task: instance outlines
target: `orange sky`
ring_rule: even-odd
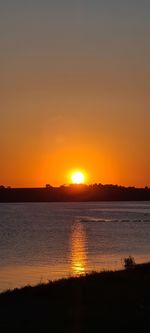
[[[2,67],[0,86],[0,150],[1,154],[0,173],[0,183],[5,185],[18,186],[43,186],[47,183],[54,185],[66,184],[70,182],[70,171],[77,169],[85,170],[87,183],[108,183],[141,186],[150,185],[150,110],[149,88],[150,84],[150,50],[148,42],[150,25],[147,13],[149,5],[146,1],[142,1],[142,5],[135,8],[131,6],[130,10],[124,5],[120,6],[119,1],[115,0],[113,9],[110,2],[102,6],[94,0],[90,6],[78,1],[72,7],[65,1],[67,12],[60,7],[53,4],[52,8],[44,1],[36,7],[36,1],[31,1],[32,5],[21,5],[15,0],[15,6],[11,9],[4,4],[0,14],[2,40],[0,60]]]

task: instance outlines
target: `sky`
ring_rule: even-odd
[[[150,43],[149,39],[150,29],[150,0],[75,0],[1,0],[0,5],[0,65],[1,69],[0,82],[0,183],[14,187],[43,186],[47,183],[56,186],[70,183],[70,175],[73,170],[84,170],[87,183],[110,183],[128,186],[150,186],[150,100],[149,96],[150,80]]]

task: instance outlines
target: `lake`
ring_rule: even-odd
[[[42,203],[0,204],[0,291],[30,284],[31,285],[70,276],[84,274],[87,272],[123,268],[123,258],[132,255],[137,263],[150,261],[150,202],[84,202],[82,203]]]

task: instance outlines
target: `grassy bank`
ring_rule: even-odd
[[[51,332],[79,333],[86,332],[118,332],[122,333],[127,332],[150,332],[150,263],[147,264],[137,265],[132,269],[113,272],[95,273],[79,278],[72,278],[39,285],[35,287],[28,287],[0,294],[0,332],[42,332],[40,333]]]

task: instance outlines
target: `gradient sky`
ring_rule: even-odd
[[[1,67],[0,84],[0,183],[5,185],[18,186],[42,186],[48,183],[55,185],[65,184],[70,181],[69,177],[71,170],[77,169],[86,170],[88,183],[108,183],[141,186],[150,185],[150,40],[150,0],[73,0],[1,0],[0,5],[0,63]]]

